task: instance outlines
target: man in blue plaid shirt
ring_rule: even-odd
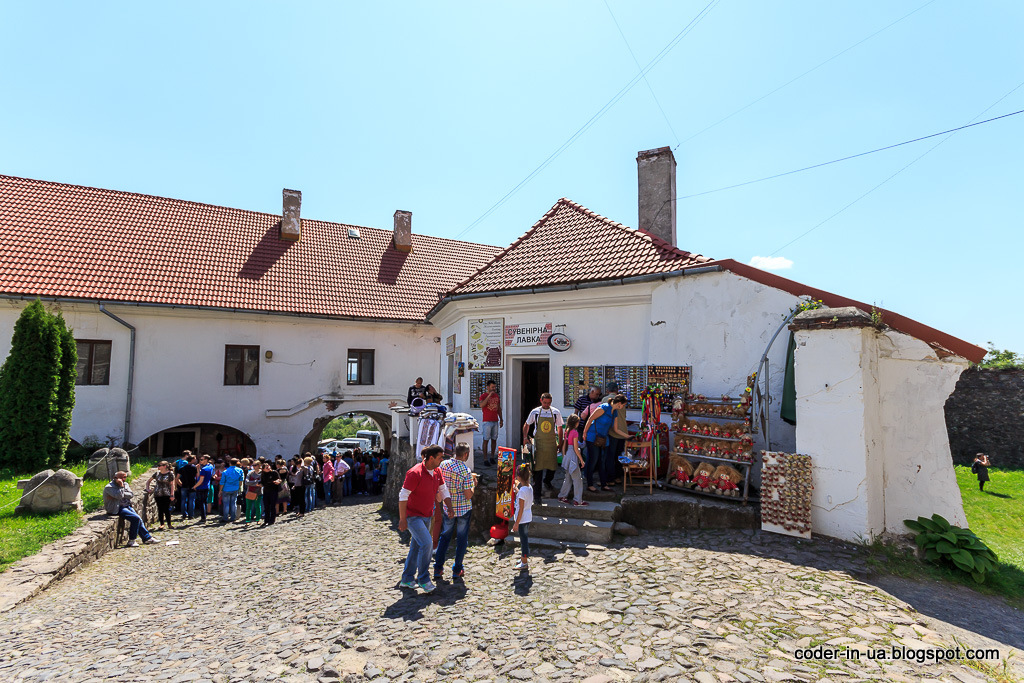
[[[477,475],[470,472],[466,463],[470,452],[468,445],[458,445],[455,450],[455,457],[442,461],[438,468],[451,495],[454,517],[449,517],[446,511],[435,555],[434,578],[435,582],[443,579],[443,569],[449,544],[454,530],[456,538],[456,545],[453,569],[453,578],[462,578],[464,574],[463,560],[467,550],[473,494]]]

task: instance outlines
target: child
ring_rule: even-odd
[[[558,496],[560,502],[567,503],[570,490],[574,491],[573,506],[585,506],[589,503],[582,501],[582,477],[581,472],[585,464],[579,449],[578,441],[579,435],[577,429],[581,418],[575,414],[568,417],[564,431],[566,448],[562,464],[565,471],[565,478]]]
[[[511,528],[512,533],[518,532],[522,553],[521,561],[513,568],[528,572],[529,546],[528,532],[529,524],[532,520],[532,506],[534,498],[533,490],[530,484],[532,475],[531,467],[524,462],[518,469],[518,481],[519,485],[515,505],[515,520]]]
[[[983,492],[985,482],[989,481],[988,469],[991,465],[990,461],[987,455],[983,453],[977,453],[972,466],[972,473],[976,474],[979,482],[979,490]]]

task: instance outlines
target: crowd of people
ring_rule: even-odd
[[[279,455],[273,460],[265,458],[222,458],[214,462],[209,454],[196,455],[187,450],[173,463],[160,461],[156,473],[145,483],[145,490],[154,496],[158,512],[158,530],[175,528],[172,512],[184,520],[197,519],[205,525],[209,516],[219,513],[219,521],[224,524],[257,522],[260,527],[274,524],[278,516],[291,512],[300,517],[320,507],[340,505],[345,497],[380,495],[386,483],[389,459],[385,453],[377,451],[363,453],[357,449],[328,453],[294,455],[289,461]],[[134,506],[134,493],[126,481],[127,473],[118,472],[104,490],[104,505],[108,514],[120,516],[128,522],[128,546],[137,547],[140,536],[144,544],[154,541]]]

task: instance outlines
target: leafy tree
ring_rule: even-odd
[[[50,436],[57,426],[55,415],[60,379],[61,336],[52,316],[44,308],[41,302],[37,300],[26,306],[15,325],[10,354],[0,370],[0,467],[12,467],[19,471],[33,471],[45,468],[50,460]]]
[[[57,397],[54,407],[54,425],[50,435],[47,451],[49,467],[54,468],[61,466],[70,441],[70,432],[75,399],[75,387],[78,373],[77,368],[77,346],[72,332],[67,327],[62,315],[58,314],[52,318],[60,337],[60,378]]]
[[[995,369],[999,370],[1008,369],[1024,369],[1024,357],[1016,353],[1009,350],[1001,350],[996,348],[992,342],[988,342],[988,352],[978,367],[985,369]]]
[[[375,429],[368,418],[360,416],[355,418],[345,417],[334,418],[324,429],[321,436],[321,440],[332,439],[341,439],[355,436],[357,431],[364,429]]]

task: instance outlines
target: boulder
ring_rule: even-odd
[[[16,513],[46,514],[68,510],[82,510],[81,489],[83,480],[70,471],[63,469],[55,471],[47,469],[29,479],[18,481],[17,487],[23,491],[21,501],[15,509]]]
[[[94,452],[90,458],[86,473],[85,478],[106,481],[111,480],[116,472],[121,471],[130,472],[130,463],[128,453],[120,448],[101,448]]]

